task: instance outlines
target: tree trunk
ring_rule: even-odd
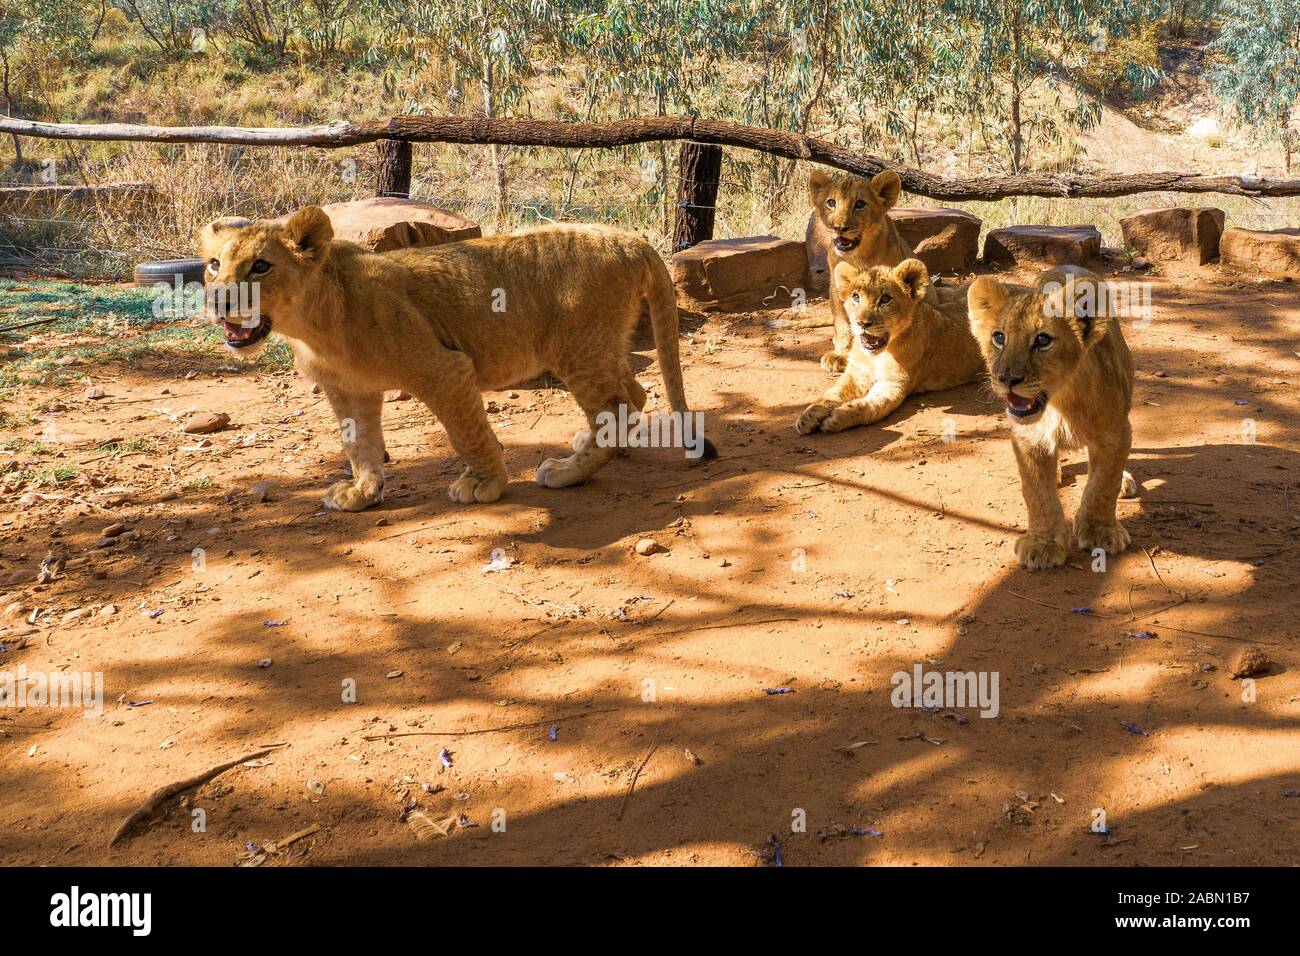
[[[396,196],[408,198],[410,194],[413,160],[413,150],[410,142],[384,139],[377,141],[378,164],[376,182],[376,196]]]
[[[686,141],[679,146],[677,204],[673,234],[673,251],[680,251],[713,237],[716,207],[722,159],[722,147]]]

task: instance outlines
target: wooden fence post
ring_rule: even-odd
[[[680,146],[678,162],[677,206],[674,226],[673,251],[677,252],[713,237],[715,214],[722,160],[722,150],[720,146],[684,141]]]
[[[382,139],[376,141],[378,159],[376,189],[376,196],[396,196],[407,198],[410,193],[412,170],[412,145],[409,141]]]

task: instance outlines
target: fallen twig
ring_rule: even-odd
[[[604,708],[558,717],[497,727],[455,731],[425,731],[397,732],[375,735],[365,735],[362,739],[370,741],[416,736],[463,736],[505,732],[562,722],[615,711],[619,708]]]
[[[632,775],[628,788],[621,802],[617,817],[618,821],[622,819],[629,799],[631,797],[640,774],[659,745],[657,740],[651,747]]]
[[[128,815],[110,838],[108,846],[111,847],[121,840],[136,824],[152,814],[168,799],[204,783],[242,763],[265,756],[276,748],[266,748],[223,763],[183,780],[166,785],[155,790],[147,799]]]

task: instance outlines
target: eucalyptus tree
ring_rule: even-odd
[[[1057,142],[1069,129],[1090,128],[1100,120],[1100,103],[1072,84],[1073,97],[1064,95],[1071,65],[1088,56],[1090,50],[1104,50],[1110,38],[1161,12],[1162,0],[943,0],[943,13],[957,18],[969,35],[967,48],[956,68],[967,92],[966,106],[969,117],[994,130],[994,138],[1001,143],[1013,174],[1026,170],[1033,144]],[[1155,68],[1128,62],[1122,66],[1130,87],[1138,91],[1151,85],[1159,77]]]
[[[1300,142],[1294,123],[1296,105],[1300,95],[1300,3],[1295,0],[1223,0],[1221,32],[1210,48],[1223,58],[1223,63],[1210,72],[1210,81],[1213,89],[1240,121],[1259,130],[1266,138],[1277,141],[1282,146],[1286,171],[1290,174],[1294,154]]]

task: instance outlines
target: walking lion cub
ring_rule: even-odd
[[[942,390],[977,380],[983,372],[983,359],[970,331],[965,303],[959,300],[934,307],[927,299],[930,274],[922,261],[910,258],[895,267],[879,266],[859,270],[845,260],[836,265],[833,275],[834,291],[841,298],[852,337],[846,370],[818,401],[808,406],[796,423],[798,433],[835,432],[877,421],[900,406],[909,394]]]
[[[1071,544],[1085,551],[1123,552],[1130,542],[1130,534],[1116,519],[1117,496],[1133,497],[1137,492],[1136,483],[1125,467],[1131,444],[1129,416],[1135,369],[1105,282],[1098,275],[1076,267],[1061,267],[1041,275],[1032,289],[1014,289],[987,275],[978,279],[968,289],[971,329],[984,355],[992,388],[1005,402],[1028,515],[1028,530],[1014,545],[1020,565],[1032,571],[1064,565]],[[1088,480],[1070,530],[1058,496],[1060,450],[1085,447],[1088,452]]]
[[[508,484],[500,445],[488,422],[480,391],[503,388],[550,370],[563,380],[588,417],[589,430],[577,433],[572,456],[544,460],[535,472],[538,483],[555,489],[584,482],[616,454],[616,444],[592,438],[608,413],[622,422],[645,407],[646,395],[627,364],[629,339],[642,310],[649,312],[665,390],[673,412],[693,421],[685,398],[678,352],[678,319],[674,287],[663,261],[649,243],[628,234],[592,226],[549,227],[516,234],[378,254],[334,239],[330,219],[319,207],[307,207],[281,224],[226,218],[211,222],[201,233],[210,311],[222,321],[228,347],[239,352],[254,351],[272,330],[290,339],[299,370],[322,387],[339,422],[353,477],[330,486],[323,501],[330,508],[356,512],[381,502],[385,451],[380,419],[384,390],[403,389],[419,399],[439,418],[466,470],[450,487],[449,496],[458,503],[493,502]],[[214,287],[228,289],[255,282],[259,306],[251,318],[234,317],[227,297],[211,295]],[[702,455],[717,455],[703,439]]]

